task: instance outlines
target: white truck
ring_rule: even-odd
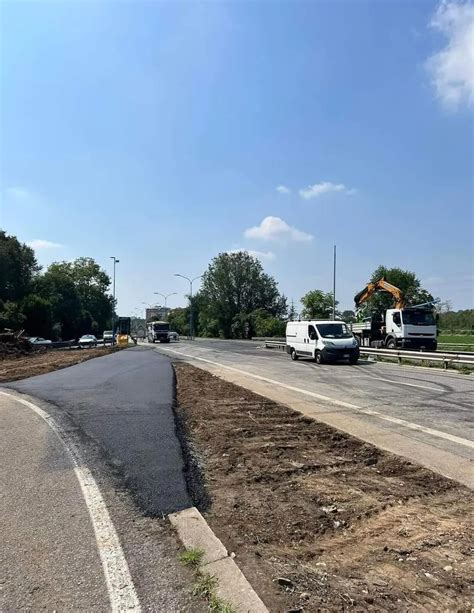
[[[170,343],[170,325],[168,322],[160,321],[152,321],[147,323],[146,327],[147,329],[147,341],[150,343],[160,342],[161,343]]]
[[[360,346],[395,349],[397,348],[433,351],[437,350],[437,327],[435,314],[432,303],[413,306],[406,306],[402,292],[398,288],[381,279],[375,283],[370,283],[360,292],[355,297],[356,309],[360,309],[361,305],[377,291],[381,290],[391,293],[395,299],[395,307],[379,313],[372,313],[361,321],[351,325],[352,331]]]
[[[350,329],[344,321],[324,320],[309,320],[307,321],[296,321],[288,322],[286,328],[286,350],[293,360],[298,360],[300,356],[313,359],[319,364],[341,360],[347,360],[352,364],[356,364],[359,358],[359,346]]]

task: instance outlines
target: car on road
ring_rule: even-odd
[[[286,329],[286,350],[292,360],[296,360],[300,357],[312,358],[319,364],[341,360],[347,360],[352,364],[357,364],[360,352],[358,342],[345,322],[334,320],[307,320],[309,321],[288,322]]]
[[[98,342],[96,337],[94,335],[88,334],[89,335],[84,335],[79,339],[78,344],[80,348],[87,348],[96,347]]]
[[[39,346],[37,345],[43,346],[47,346],[52,345],[52,341],[41,337],[29,337],[28,340],[32,345]]]
[[[179,341],[179,335],[178,333],[174,331],[170,331],[168,335],[170,341]]]
[[[112,343],[114,340],[114,335],[113,330],[108,330],[103,332],[103,340],[104,344],[107,343]]]

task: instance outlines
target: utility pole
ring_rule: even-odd
[[[113,338],[112,343],[114,346],[115,342],[115,299],[116,277],[116,264],[120,262],[115,256],[110,256],[110,259],[113,259],[113,313],[112,318]]]
[[[190,303],[189,334],[192,341],[194,337],[193,318],[193,306],[192,302],[193,292],[193,282],[198,279],[204,275],[199,275],[193,278],[192,279],[188,277],[181,274],[176,273],[173,275],[186,279],[190,284]]]
[[[336,318],[336,245],[334,245],[334,251],[333,272],[333,302],[332,319],[335,320]]]

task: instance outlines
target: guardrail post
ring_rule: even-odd
[[[402,363],[402,356],[398,356],[398,364],[401,365]]]

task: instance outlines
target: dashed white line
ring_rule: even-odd
[[[56,434],[70,455],[76,476],[79,482],[92,523],[105,578],[112,613],[139,613],[141,608],[125,556],[116,531],[103,498],[97,484],[90,471],[87,467],[80,451],[80,447],[73,434],[66,432],[56,420],[41,408],[30,401],[0,390],[0,394],[24,405],[41,417]]]
[[[259,375],[252,373],[224,364],[168,348],[163,351],[169,352],[216,366],[221,367],[240,374],[277,386],[314,398],[361,413],[414,430],[422,432],[469,448],[474,449],[474,442],[457,436],[398,418],[392,417],[371,409],[365,409],[356,405],[335,399],[300,388],[293,386]]]

